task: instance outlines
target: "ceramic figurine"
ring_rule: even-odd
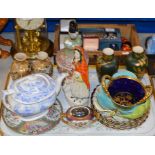
[[[71,77],[66,79],[63,86],[63,89],[65,93],[66,97],[68,100],[70,105],[81,105],[88,104],[89,96],[90,85],[89,81],[88,72],[88,66],[84,53],[84,49],[80,47],[75,47],[74,50],[74,56],[72,64],[73,64],[74,68],[71,74],[73,75]]]
[[[57,66],[59,72],[65,72],[72,73],[75,67],[73,62],[75,55],[75,51],[74,49],[70,49],[64,48],[57,52],[56,56],[56,60]],[[84,56],[86,60],[86,61],[88,65],[89,58],[87,52],[84,52]]]
[[[102,77],[104,75],[113,75],[116,71],[117,73],[118,67],[118,63],[115,57],[114,56],[114,50],[110,48],[106,48],[102,50],[104,51],[103,52],[102,55],[97,58],[96,68],[99,80],[100,82]]]
[[[108,112],[110,116],[114,115],[117,115],[124,118],[131,119],[136,119],[141,117],[149,110],[150,106],[150,96],[152,93],[152,86],[148,85],[144,86],[142,82],[139,80],[137,78],[134,74],[127,71],[122,71],[118,73],[116,73],[111,77],[108,75],[103,76],[101,83],[103,83],[101,85],[97,87],[94,97],[96,98],[97,105],[95,106],[100,107],[100,108],[102,112]]]
[[[30,72],[31,69],[28,61],[27,58],[26,54],[22,53],[18,53],[16,54],[15,54],[13,63],[11,67],[10,74],[13,80],[15,80],[25,76],[31,73]]]
[[[131,71],[136,74],[139,78],[143,77],[143,76],[146,72],[146,71],[148,64],[148,60],[146,55],[145,55],[143,47],[139,46],[134,46],[132,50],[133,52],[132,51],[128,57],[127,56],[126,62],[126,66],[129,71]]]
[[[79,36],[77,23],[75,21],[71,21],[69,25],[69,36],[65,38],[64,43],[65,48],[72,49],[76,46],[82,46],[82,41],[80,36]]]
[[[36,117],[25,118],[20,116],[15,113],[12,112],[5,108],[3,108],[2,116],[5,123],[9,128],[18,133],[26,135],[35,135],[42,134],[46,132],[51,130],[53,128],[59,123],[61,114],[62,112],[62,106],[58,100],[56,100],[56,102],[44,113],[40,115],[34,116]]]
[[[67,72],[71,73],[73,71],[74,67],[73,62],[72,64],[74,57],[74,51],[73,49],[69,49],[65,48],[57,52],[56,56],[56,60],[57,66],[59,72]]]
[[[33,74],[34,73],[45,73],[51,76],[52,76],[53,72],[53,67],[52,63],[48,57],[48,54],[45,52],[42,51],[38,52],[38,53],[35,60],[32,60],[31,66]]]
[[[61,119],[64,123],[71,126],[72,127],[77,128],[79,129],[88,127],[97,120],[94,119],[94,116],[93,111],[90,107],[86,106],[76,106],[69,108],[66,113],[64,113],[62,114]]]
[[[64,78],[68,76],[68,73],[62,73],[55,81],[53,78],[46,74],[42,73],[36,73],[38,74],[33,74],[22,78],[15,81],[8,86],[7,90],[3,90],[3,96],[2,98],[4,106],[9,110],[23,117],[33,116],[36,115],[45,111],[56,102],[56,98],[61,88],[61,84]]]

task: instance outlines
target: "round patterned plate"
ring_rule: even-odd
[[[2,116],[4,121],[6,125],[14,131],[22,134],[29,135],[35,135],[42,134],[50,130],[56,126],[59,123],[62,111],[62,106],[61,104],[57,99],[56,102],[49,108],[47,113],[40,118],[38,118],[32,121],[28,121],[24,120],[18,115],[17,114],[10,111],[4,107],[3,106]]]

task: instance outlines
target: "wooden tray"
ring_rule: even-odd
[[[57,135],[155,135],[155,103],[154,98],[155,97],[151,96],[151,107],[149,115],[145,122],[140,126],[136,128],[125,130],[118,130],[109,128],[103,125],[99,122],[94,123],[90,128],[88,128],[81,130],[72,128],[61,122],[54,128],[50,131],[42,135],[54,136]],[[95,87],[99,84],[98,81],[98,80],[95,67],[94,66],[90,66],[89,69],[89,76],[91,84],[91,93],[92,93]],[[21,136],[19,135],[22,135],[15,132],[14,132],[5,125],[2,119],[1,119],[0,123],[0,127],[5,135]],[[61,91],[58,97],[59,101],[61,102],[63,106],[64,112],[69,108],[69,105],[66,100],[64,95],[63,91]],[[150,84],[150,78],[147,73],[146,73],[142,79],[142,82],[145,84]],[[7,79],[6,86],[7,86],[10,81],[11,83],[11,80],[9,76],[8,77],[8,81]],[[57,70],[55,66],[54,69],[54,75],[57,75]]]
[[[125,37],[131,42],[132,46],[139,45],[140,45],[140,41],[138,35],[137,31],[136,33],[136,29],[135,25],[131,24],[78,24],[78,28],[116,28],[120,29],[120,30],[122,37]],[[54,43],[54,56],[60,49],[60,37],[59,39],[60,33],[60,25],[57,25],[55,30]],[[88,51],[89,59],[90,59],[89,64],[93,65],[96,64],[96,59],[99,54],[101,54],[101,51]],[[115,55],[120,58],[121,56],[120,64],[123,64],[122,60],[124,60],[122,59],[132,51],[127,52],[125,51],[115,51]]]

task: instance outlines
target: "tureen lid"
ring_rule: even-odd
[[[52,78],[47,75],[43,73],[39,73],[37,74],[33,74],[22,78],[17,80],[14,82],[9,86],[8,85],[8,90],[12,90],[14,92],[11,95],[13,99],[14,100],[21,103],[26,104],[32,104],[43,101],[44,100],[48,98],[53,95],[56,91],[56,86],[55,82]]]

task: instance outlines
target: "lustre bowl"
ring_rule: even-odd
[[[102,108],[110,111],[118,114],[123,117],[131,119],[135,119],[140,117],[145,113],[147,112],[150,106],[150,101],[149,96],[151,95],[152,89],[149,85],[148,88],[148,92],[146,92],[146,89],[142,89],[146,87],[140,81],[140,84],[138,80],[138,83],[136,77],[133,73],[126,71],[119,71],[119,72],[114,74],[112,78],[115,79],[121,79],[121,77],[127,77],[133,79],[136,79],[136,82],[133,80],[131,81],[125,81],[124,84],[120,83],[116,81],[116,86],[115,84],[110,85],[110,80],[105,80],[104,87],[101,85],[97,87],[96,92],[96,98],[98,103]],[[111,95],[117,94],[119,89],[120,90],[122,91],[124,87],[124,90],[130,90],[128,83],[131,82],[130,84],[130,88],[133,84],[137,84],[138,90],[136,87],[135,90],[132,92],[137,92],[141,91],[140,94],[137,95],[135,94],[137,98],[135,98],[134,103],[135,104],[126,105],[117,103],[113,98]],[[140,102],[135,102],[141,97],[144,100]],[[130,95],[129,98],[127,95],[127,99],[130,99]],[[119,98],[118,101],[120,101]],[[107,87],[110,86],[112,87]],[[145,95],[147,96],[142,96]],[[122,103],[124,102],[123,100]],[[129,100],[125,100],[127,101]],[[112,92],[109,92],[110,91]]]

